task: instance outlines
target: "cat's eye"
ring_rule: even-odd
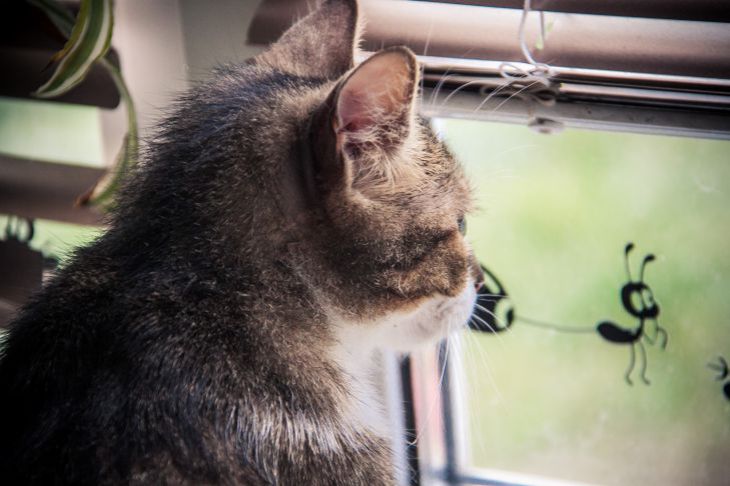
[[[466,221],[464,217],[460,217],[458,221],[458,228],[459,232],[463,235],[465,235],[466,231]]]

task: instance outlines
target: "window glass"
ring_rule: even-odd
[[[80,246],[89,244],[103,232],[103,227],[81,225],[41,219],[35,219],[33,223],[34,232],[32,238],[27,244],[30,248],[43,254],[43,256],[57,261],[62,265],[71,257],[74,249]],[[16,216],[11,216],[0,214],[0,241],[6,240],[9,236],[16,237],[24,241],[27,235],[27,227],[24,219],[19,220]]]
[[[101,127],[99,121],[99,109],[94,107],[46,101],[16,99],[0,97],[0,153],[23,158],[96,167],[103,166],[103,153]]]
[[[460,335],[454,362],[463,381],[456,388],[469,466],[602,485],[726,485],[730,474],[730,380],[726,366],[730,359],[730,142],[574,130],[554,136],[539,135],[521,127],[457,120],[436,120],[436,126],[459,159],[466,164],[477,193],[479,208],[468,221],[468,235],[480,260],[498,281],[487,280],[493,295],[501,284],[509,298],[484,296],[481,303],[496,312],[498,333],[467,331]]]

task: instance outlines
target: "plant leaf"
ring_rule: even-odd
[[[102,177],[90,188],[78,197],[76,201],[76,206],[98,205],[105,211],[114,205],[114,197],[122,180],[128,172],[136,163],[138,155],[138,133],[136,112],[133,101],[125,82],[119,69],[102,55],[96,60],[110,75],[119,93],[127,114],[128,129],[114,163]],[[74,18],[70,11],[55,0],[26,0],[31,4],[43,10],[56,27],[66,38],[70,38],[75,24]]]
[[[81,8],[68,40],[62,51],[55,55],[53,59],[61,59],[50,79],[32,95],[42,98],[50,98],[59,96],[67,92],[82,81],[94,62],[105,55],[110,46],[113,27],[113,9],[112,0],[82,0]],[[63,27],[67,19],[63,12],[53,7],[51,3],[41,0],[34,4],[42,8],[49,15],[56,26],[63,31]]]
[[[121,148],[113,165],[103,177],[99,180],[88,190],[77,198],[76,205],[81,206],[96,205],[108,210],[114,203],[114,197],[119,187],[131,168],[136,164],[138,156],[138,131],[135,106],[119,69],[103,57],[99,62],[107,71],[114,81],[127,112],[128,131],[124,137]]]

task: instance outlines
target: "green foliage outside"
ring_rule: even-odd
[[[658,322],[670,333],[666,351],[646,343],[649,387],[640,382],[638,361],[633,374],[634,386],[627,386],[623,375],[629,363],[629,346],[608,343],[595,333],[569,334],[533,327],[519,321],[498,336],[464,332],[459,363],[467,378],[460,391],[466,402],[468,445],[472,464],[481,467],[604,485],[725,485],[730,471],[730,405],[707,363],[721,355],[730,360],[730,142],[572,130],[555,136],[538,135],[523,127],[454,120],[438,120],[437,125],[455,154],[466,164],[478,194],[479,209],[469,220],[468,235],[480,260],[498,276],[511,295],[517,314],[564,325],[592,328],[607,318],[626,328],[635,328],[639,321],[624,310],[618,294],[626,279],[622,249],[629,240],[637,244],[630,262],[635,279],[644,254],[655,253],[658,259],[647,266],[645,278],[662,310]]]
[[[102,233],[103,229],[98,227],[72,224],[47,220],[34,220],[35,234],[29,245],[32,249],[40,252],[46,257],[54,258],[62,265],[67,262],[77,247],[84,246],[90,243]],[[0,240],[6,240],[5,233],[8,221],[8,215],[0,215]],[[11,223],[13,233],[18,219],[13,216]],[[24,237],[26,230],[24,221],[20,226]]]

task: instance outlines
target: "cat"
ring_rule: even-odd
[[[376,383],[378,350],[386,346],[403,352],[438,340],[469,318],[483,277],[463,233],[463,217],[471,208],[470,188],[459,164],[416,112],[419,70],[415,56],[405,47],[386,48],[354,66],[359,39],[358,7],[355,0],[326,0],[263,53],[241,64],[222,67],[179,99],[120,193],[106,233],[75,256],[18,315],[9,332],[0,359],[0,476],[5,484],[233,484],[393,485],[395,473]]]

